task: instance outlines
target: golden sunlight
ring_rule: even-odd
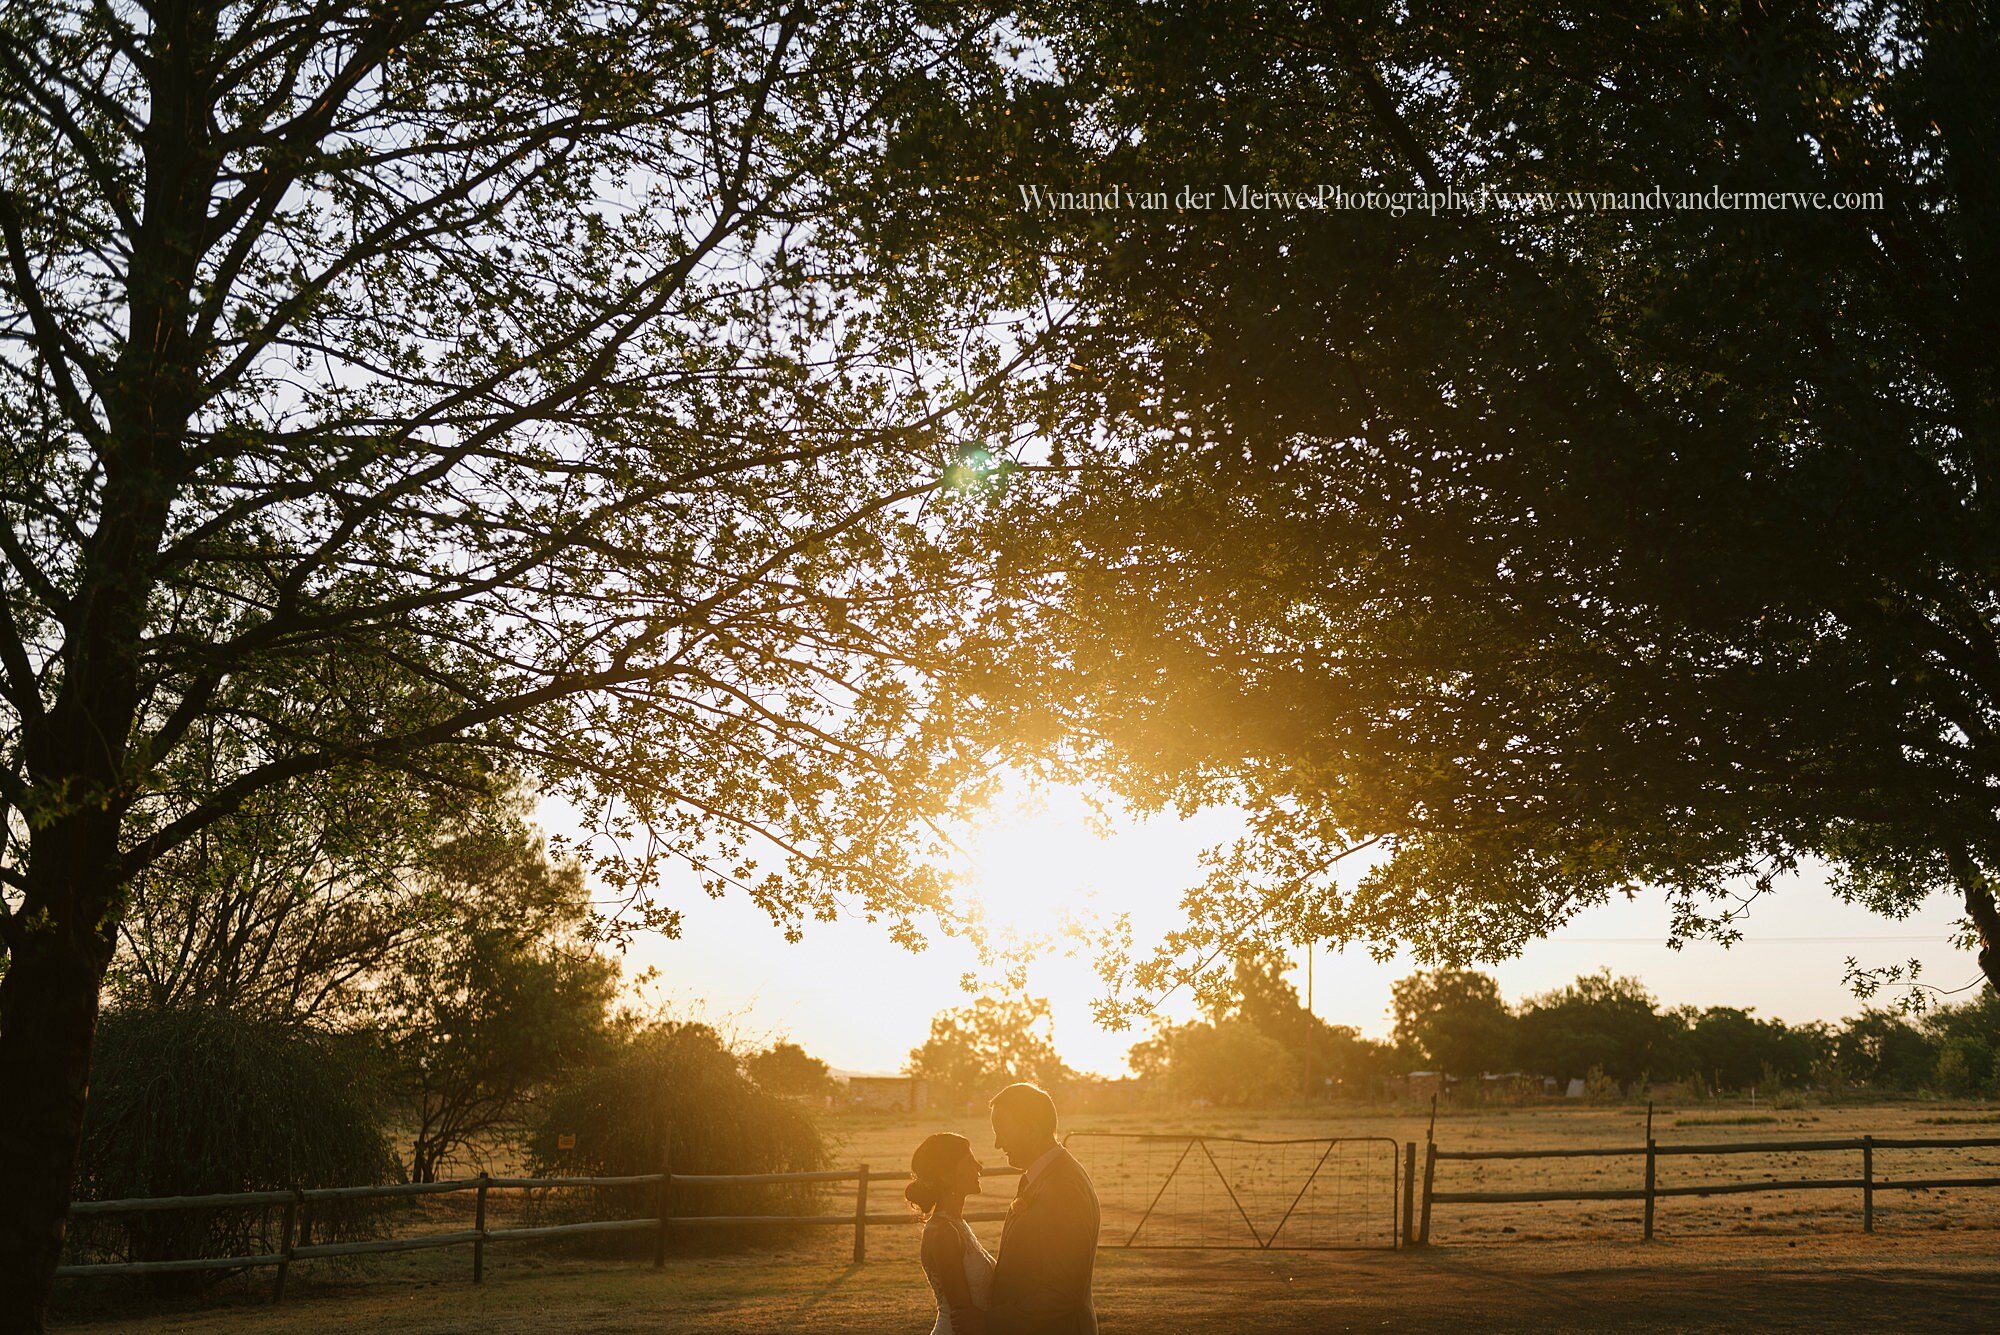
[[[1083,792],[1067,788],[1038,788],[1018,779],[1009,783],[996,801],[957,841],[964,853],[956,872],[965,904],[996,934],[1027,940],[1059,933],[1067,924],[1084,924],[1179,887],[1170,878],[1186,877],[1190,865],[1183,851],[1152,847],[1147,830],[1117,816],[1100,822]]]

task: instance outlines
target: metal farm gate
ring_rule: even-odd
[[[1101,1248],[1269,1249],[1294,1250],[1393,1249],[1397,1246],[1397,1208],[1401,1162],[1396,1141],[1382,1137],[1267,1140],[1220,1136],[1079,1132],[1065,1136],[1064,1143],[1091,1174],[1101,1204]]]

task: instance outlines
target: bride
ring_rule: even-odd
[[[980,1190],[981,1168],[966,1137],[942,1131],[925,1138],[912,1156],[913,1180],[906,1189],[906,1198],[925,1218],[920,1254],[924,1270],[937,1302],[937,1317],[931,1335],[986,1335],[985,1315],[995,1263],[963,1218],[964,1199]]]

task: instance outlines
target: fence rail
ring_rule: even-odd
[[[232,1256],[82,1264],[57,1267],[56,1277],[84,1279],[217,1270],[277,1269],[272,1301],[281,1299],[287,1270],[296,1261],[464,1246],[473,1247],[473,1282],[482,1282],[487,1244],[597,1234],[653,1232],[657,1238],[653,1264],[663,1265],[667,1232],[675,1228],[759,1225],[853,1227],[855,1261],[865,1260],[867,1227],[907,1224],[916,1217],[908,1212],[870,1212],[868,1198],[870,1185],[907,1183],[909,1172],[876,1171],[864,1164],[854,1169],[796,1173],[684,1174],[668,1170],[651,1174],[565,1178],[480,1176],[441,1182],[295,1189],[73,1202],[69,1212],[83,1217],[198,1209],[286,1206],[279,1250]],[[451,1194],[475,1192],[475,1226],[469,1229],[354,1241],[310,1243],[308,1204]],[[656,1212],[641,1217],[504,1228],[486,1226],[488,1196],[494,1191],[656,1186]],[[854,1209],[843,1214],[684,1215],[672,1211],[668,1188],[848,1183],[857,1183]],[[1004,1210],[965,1213],[968,1222],[1005,1220]],[[983,1178],[1017,1177],[1019,1169],[1000,1167],[982,1170]]]
[[[912,1213],[870,1211],[870,1187],[909,1181],[908,1172],[878,1172],[865,1164],[849,1169],[794,1173],[654,1174],[561,1178],[480,1176],[443,1182],[312,1188],[75,1202],[70,1213],[85,1217],[181,1210],[284,1206],[278,1247],[224,1257],[110,1262],[61,1266],[56,1277],[82,1279],[223,1270],[276,1269],[272,1300],[281,1299],[290,1266],[299,1261],[465,1246],[472,1248],[472,1279],[481,1283],[488,1244],[573,1236],[651,1232],[655,1237],[654,1266],[663,1265],[669,1233],[675,1228],[761,1226],[845,1227],[854,1229],[854,1259],[865,1260],[867,1228],[911,1223]],[[1428,1244],[1433,1206],[1596,1201],[1643,1201],[1645,1239],[1654,1236],[1655,1203],[1660,1199],[1801,1190],[1860,1191],[1864,1231],[1873,1233],[1876,1192],[2000,1187],[2000,1175],[1885,1177],[1876,1173],[1877,1150],[2000,1149],[2000,1137],[1915,1138],[1866,1136],[1835,1139],[1639,1145],[1596,1147],[1442,1150],[1433,1142],[1426,1144],[1419,1189],[1416,1142],[1405,1144],[1403,1162],[1391,1170],[1392,1236],[1404,1246]],[[311,1242],[311,1205],[316,1204],[475,1193],[473,1228],[352,1241]],[[1439,1162],[1614,1158],[1643,1158],[1643,1184],[1637,1187],[1454,1191],[1436,1188]],[[495,1191],[547,1192],[559,1189],[656,1187],[654,1212],[636,1217],[497,1228],[487,1224],[488,1198]],[[1861,1154],[1861,1176],[1659,1185],[1655,1171],[1659,1158],[1855,1151]],[[857,1184],[852,1211],[821,1214],[678,1214],[668,1189],[850,1183]],[[968,1212],[969,1222],[1002,1221],[1005,1211]],[[1402,1194],[1402,1224],[1394,1228],[1393,1202],[1398,1185]],[[1004,1167],[984,1170],[987,1178],[1018,1176],[1019,1169]]]
[[[1643,1237],[1653,1239],[1655,1204],[1658,1199],[1812,1190],[1859,1191],[1862,1195],[1864,1232],[1873,1232],[1875,1192],[1963,1187],[2000,1187],[2000,1176],[1877,1177],[1874,1156],[1877,1150],[2000,1148],[2000,1137],[1880,1137],[1866,1136],[1828,1139],[1660,1144],[1655,1138],[1633,1146],[1553,1148],[1508,1148],[1446,1151],[1427,1144],[1423,1177],[1421,1215],[1412,1239],[1419,1245],[1428,1244],[1433,1204],[1475,1205],[1585,1201],[1643,1201]],[[1434,1187],[1438,1162],[1603,1158],[1640,1157],[1644,1159],[1643,1186],[1628,1188],[1578,1188],[1452,1191]],[[1854,1177],[1756,1180],[1660,1186],[1656,1177],[1657,1159],[1668,1157],[1859,1151],[1862,1175]],[[1412,1141],[1406,1151],[1413,1165],[1417,1146]],[[1406,1201],[1406,1220],[1412,1208]]]

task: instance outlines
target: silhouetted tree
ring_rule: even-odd
[[[1675,1016],[1686,1035],[1683,1064],[1704,1082],[1713,1082],[1718,1089],[1739,1090],[1774,1080],[1796,1084],[1806,1083],[1832,1052],[1833,1038],[1826,1025],[1812,1024],[1794,1027],[1778,1020],[1757,1018],[1747,1008],[1713,1007],[1697,1012],[1686,1010]],[[1663,1076],[1682,1072],[1663,1068],[1654,1073]]]
[[[1238,959],[1235,978],[1236,1002],[1213,1015],[1217,1020],[1233,1014],[1276,1042],[1295,1059],[1300,1081],[1299,1092],[1313,1098],[1324,1097],[1329,1080],[1336,1092],[1347,1094],[1375,1094],[1381,1078],[1392,1073],[1394,1062],[1389,1046],[1363,1037],[1355,1027],[1328,1023],[1302,1005],[1296,988],[1284,975],[1290,966],[1283,956],[1269,951],[1247,954]]]
[[[145,869],[132,883],[106,988],[119,1004],[153,1008],[215,1008],[325,1026],[355,1022],[368,1008],[370,982],[424,936],[457,930],[452,897],[439,890],[448,865],[461,865],[470,844],[523,839],[530,808],[528,797],[497,782],[489,798],[471,801],[463,791],[438,790],[407,774],[375,769],[314,775],[280,791],[266,791]]]
[[[1986,984],[1969,1000],[1928,1009],[1920,1019],[1920,1028],[1938,1045],[1932,1077],[1940,1091],[1964,1096],[1989,1092],[1996,1085],[1995,1055],[2000,1052],[2000,992]]]
[[[1514,1063],[1517,1044],[1515,1018],[1502,1000],[1495,982],[1489,975],[1466,971],[1447,970],[1412,974],[1391,986],[1395,1041],[1446,1074],[1461,1077],[1507,1070]]]
[[[1001,393],[1037,361],[1044,266],[1002,267],[1005,248],[882,221],[926,202],[936,181],[894,149],[949,86],[1005,124],[1016,54],[979,8],[571,5],[527,1],[126,5],[27,0],[0,11],[0,847],[0,1333],[39,1329],[81,1128],[100,985],[117,941],[126,885],[262,796],[313,776],[384,767],[471,789],[512,764],[583,809],[617,927],[678,925],[647,893],[666,860],[688,862],[709,890],[747,889],[785,930],[854,903],[908,938],[943,897],[927,820],[985,781],[992,754],[965,743],[978,692],[952,687],[949,728],[930,709],[943,679],[1026,641],[984,625],[990,602],[971,593],[994,550],[969,521],[984,491],[1027,484],[1013,445],[1027,416]],[[199,737],[203,765],[174,764]]]
[[[1223,1106],[1261,1106],[1297,1098],[1304,1069],[1298,1055],[1245,1019],[1226,1018],[1212,1022],[1194,1022],[1165,1028],[1153,1038],[1134,1045],[1128,1058],[1134,1072],[1174,1099]]]
[[[1926,1086],[1934,1076],[1939,1043],[1894,1012],[1870,1008],[1848,1022],[1835,1039],[1835,1057],[1844,1076],[1879,1090],[1914,1090]]]
[[[1655,1000],[1635,978],[1613,978],[1607,969],[1578,979],[1563,988],[1524,1001],[1519,1009],[1518,1042],[1521,1062],[1537,1072],[1564,1080],[1583,1077],[1595,1068],[1620,1084],[1679,1076],[1688,1069],[1689,1052],[1679,1016],[1658,1011]]]
[[[827,1063],[809,1055],[795,1042],[781,1041],[746,1058],[745,1068],[750,1077],[762,1088],[774,1093],[810,1098],[821,1098],[836,1088]]]
[[[1054,1047],[1053,1022],[1046,999],[1011,996],[979,998],[970,1005],[934,1015],[926,1042],[909,1054],[908,1073],[929,1080],[940,1095],[951,1102],[983,1101],[1009,1082],[1028,1081],[1058,1091],[1072,1076]]]
[[[595,951],[584,932],[589,920],[589,896],[578,867],[551,863],[533,832],[507,826],[456,842],[441,855],[426,890],[441,907],[442,924],[402,950],[380,970],[370,994],[369,1023],[381,1028],[414,1129],[411,1141],[411,1180],[435,1181],[442,1160],[517,1128],[529,1096],[568,1067],[585,1061],[611,1041],[609,1012],[620,976],[616,963]]]

